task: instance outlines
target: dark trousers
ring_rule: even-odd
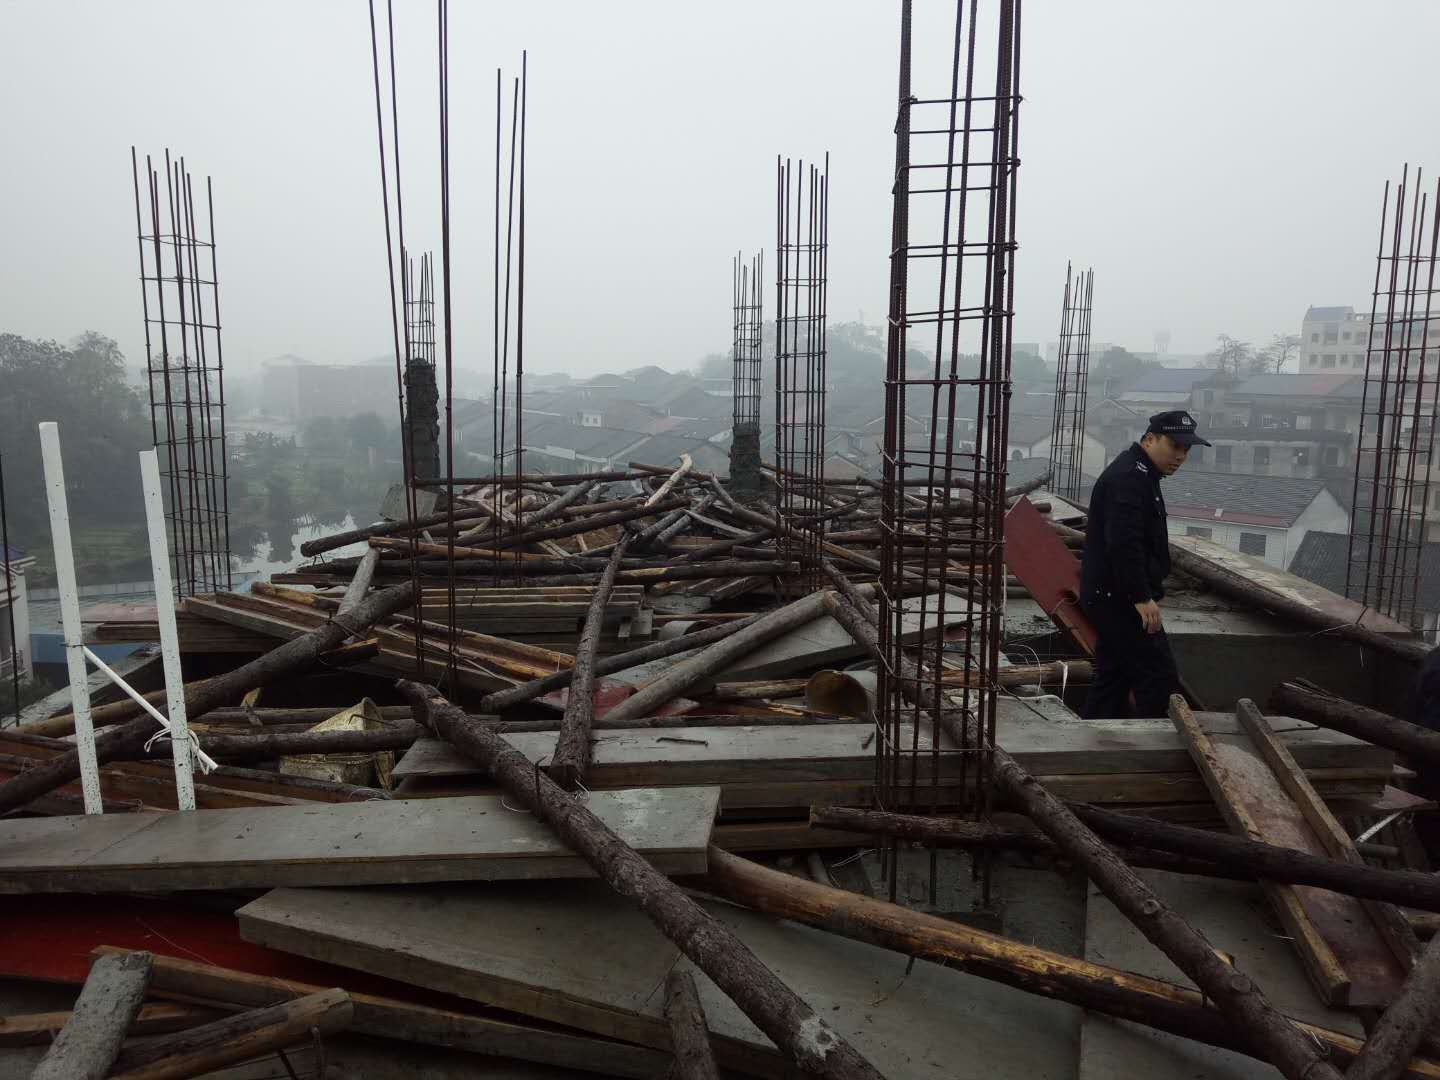
[[[1124,718],[1132,715],[1128,696],[1133,692],[1135,705],[1133,715],[1143,717],[1162,717],[1167,715],[1170,694],[1179,692],[1179,677],[1168,638],[1163,630],[1153,634],[1147,633],[1134,606],[1123,600],[1105,598],[1081,606],[1097,632],[1099,640],[1092,681],[1082,713],[1083,718]]]

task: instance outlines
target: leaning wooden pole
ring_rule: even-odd
[[[1440,733],[1337,696],[1318,693],[1291,682],[1282,682],[1271,695],[1272,708],[1286,715],[1292,715],[1390,749],[1430,765],[1440,765]]]
[[[594,707],[594,662],[602,631],[606,609],[615,581],[617,569],[628,544],[628,536],[622,536],[613,550],[609,562],[593,592],[576,650],[571,682],[554,753],[549,768],[550,776],[563,788],[572,791],[583,784],[591,759],[591,730]]]
[[[692,651],[715,643],[758,622],[762,615],[758,614],[677,637],[663,640],[622,653],[596,659],[593,670],[596,676],[602,676],[661,659]],[[568,668],[508,689],[488,694],[480,701],[480,711],[491,713],[529,701],[558,689],[570,686],[574,668]]]
[[[679,1080],[719,1080],[719,1072],[710,1039],[705,1015],[693,977],[689,972],[672,968],[666,980],[664,1010],[670,1030],[673,1058],[672,1076]]]
[[[576,797],[560,788],[506,741],[473,720],[427,685],[401,680],[397,687],[426,725],[484,768],[511,797],[552,828],[561,840],[584,859],[613,890],[634,903],[784,1052],[806,1073],[843,1080],[879,1080],[881,1074],[751,952],[729,929],[705,912],[692,898],[628,847]]]
[[[1048,950],[942,918],[777,871],[712,847],[709,854],[707,875],[696,882],[707,891],[778,918],[789,919],[910,956],[952,966],[979,977],[1200,1042],[1264,1059],[1265,1055],[1247,1039],[1245,1033],[1190,988]],[[1351,1060],[1360,1052],[1362,1041],[1350,1035],[1297,1021],[1297,1028],[1337,1060]],[[1418,1058],[1410,1063],[1408,1075],[1429,1080],[1440,1077],[1440,1063]]]
[[[340,646],[349,636],[358,636],[372,624],[413,604],[414,590],[409,582],[372,594],[344,615],[338,613],[323,625],[285,643],[237,669],[205,681],[186,693],[186,713],[191,722],[213,709],[240,698],[246,692],[312,666],[320,656]],[[58,756],[41,767],[23,772],[0,785],[0,814],[15,810],[80,776],[79,754],[77,749]],[[97,735],[95,745],[97,760],[100,764],[133,754],[158,730],[155,721],[147,715]]]
[[[698,654],[678,663],[607,713],[607,718],[617,720],[646,716],[699,682],[776,637],[805,625],[824,614],[827,597],[835,594],[827,592],[812,593],[763,616],[754,623],[710,646]]]
[[[118,956],[103,956],[94,961],[70,1017],[32,1073],[32,1080],[101,1080],[110,1075],[111,1068],[143,1003],[152,968],[152,955],[147,952],[133,952]]]
[[[1191,827],[1077,803],[1065,803],[1073,814],[1106,842],[1121,849],[1121,854],[1132,866],[1181,867],[1180,861],[1163,865],[1153,856],[1162,854],[1186,861],[1185,872],[1312,886],[1348,895],[1431,911],[1440,911],[1440,875],[1383,868],[1334,860],[1221,832]],[[896,836],[935,846],[1011,848],[1042,853],[1059,852],[1039,831],[951,818],[901,814],[837,807],[815,807],[811,808],[811,827]]]
[[[1369,1033],[1363,1049],[1346,1071],[1344,1080],[1395,1080],[1403,1075],[1412,1056],[1440,1018],[1440,937],[1434,937],[1407,977],[1400,994],[1389,1006]]]
[[[1315,1042],[1275,1009],[1252,980],[1225,962],[1193,927],[1165,904],[1127,864],[1005,751],[994,748],[992,776],[999,792],[1013,800],[1073,860],[1119,910],[1212,1000],[1221,1013],[1285,1076],[1293,1080],[1340,1080],[1340,1074],[1319,1054]],[[1172,707],[1189,708],[1178,695],[1172,698]]]

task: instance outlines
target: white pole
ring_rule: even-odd
[[[193,774],[192,747],[185,710],[184,685],[175,615],[168,546],[157,456],[153,449],[139,454],[156,602],[157,620],[161,644],[178,809],[182,811],[196,809]]]
[[[85,655],[94,666],[143,710],[150,715],[165,733],[173,732],[172,726],[166,716],[161,713],[89,648],[85,647]],[[218,767],[218,763],[201,749],[193,748],[193,754],[197,756],[203,771],[210,771]]]
[[[80,761],[84,805],[86,814],[99,814],[103,812],[85,659],[61,450],[57,425],[53,422],[39,423],[42,458],[53,543],[54,559],[60,602],[65,650],[72,700],[77,749]]]

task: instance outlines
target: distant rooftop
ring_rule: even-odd
[[[1291,561],[1289,572],[1341,595],[1345,594],[1347,563],[1349,555],[1349,539],[1346,534],[1311,530],[1306,534]],[[1421,550],[1419,584],[1418,608],[1428,611],[1440,609],[1440,543],[1426,543]]]
[[[1320,307],[1312,306],[1308,308],[1303,321],[1332,321],[1339,322],[1355,316],[1355,312],[1352,306],[1324,306]]]
[[[1144,373],[1120,395],[1120,400],[1142,400],[1152,394],[1187,394],[1199,383],[1218,374],[1216,369],[1201,367],[1167,368],[1148,371]]]
[[[1327,488],[1326,481],[1319,479],[1207,472],[1183,469],[1174,476],[1163,480],[1161,490],[1170,516],[1234,521],[1287,529]]]
[[[1362,376],[1352,373],[1271,373],[1252,376],[1228,392],[1230,397],[1253,395],[1323,397],[1358,395],[1363,380]]]

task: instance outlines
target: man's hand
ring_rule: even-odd
[[[1154,600],[1148,600],[1134,605],[1136,610],[1140,617],[1144,628],[1147,633],[1157,633],[1162,629],[1160,608]]]

